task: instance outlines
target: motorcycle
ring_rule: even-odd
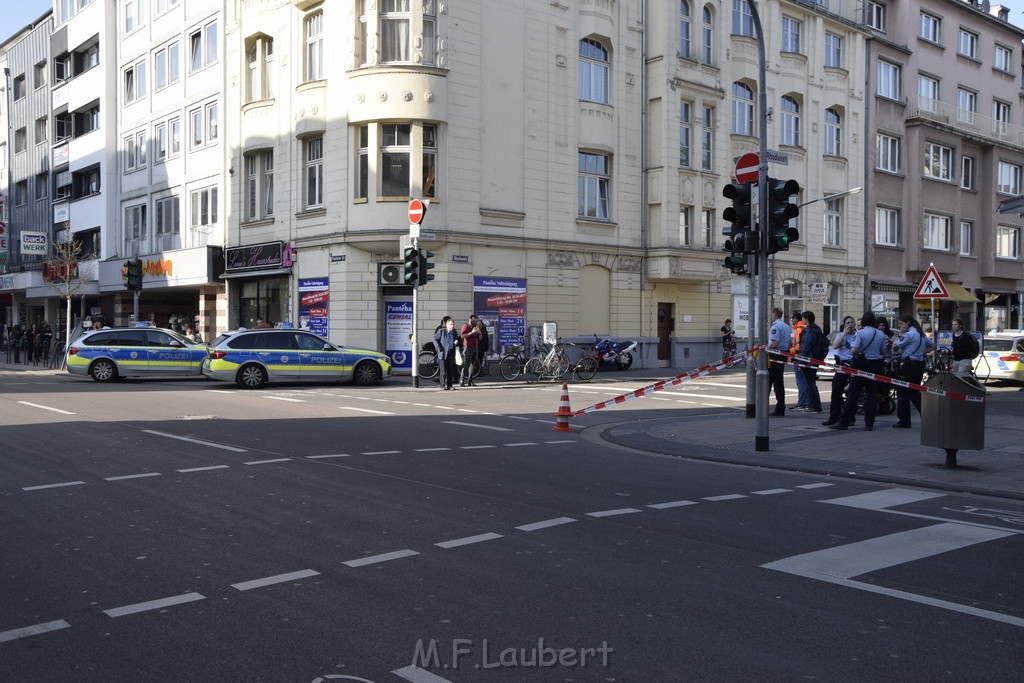
[[[595,333],[594,351],[593,356],[602,367],[611,366],[618,370],[627,370],[632,366],[633,358],[631,353],[637,346],[637,342],[628,340],[614,342],[608,339],[600,340]]]

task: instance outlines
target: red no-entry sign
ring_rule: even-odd
[[[750,182],[757,182],[760,160],[758,155],[754,153],[746,153],[737,160],[735,173],[737,181],[741,183]]]
[[[425,214],[426,208],[423,202],[418,199],[414,199],[409,202],[408,209],[408,217],[411,224],[417,225],[421,223]]]

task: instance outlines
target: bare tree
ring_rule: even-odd
[[[64,234],[69,236],[66,240],[59,241],[55,240],[52,244],[52,255],[43,261],[43,280],[49,286],[66,302],[66,313],[65,346],[70,340],[72,320],[71,313],[71,300],[86,283],[80,276],[78,258],[82,251],[82,243],[70,237],[69,225],[66,221],[64,225]]]

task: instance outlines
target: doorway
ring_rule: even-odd
[[[667,302],[659,302],[657,312],[657,333],[658,337],[657,356],[659,367],[671,367],[671,356],[672,347],[671,340],[671,336],[674,331],[675,322],[674,315],[674,304]]]

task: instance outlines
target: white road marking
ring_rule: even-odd
[[[542,529],[564,524],[571,523],[577,521],[576,519],[568,517],[560,517],[515,527],[516,529],[528,532]]]
[[[276,463],[283,462],[287,462],[293,460],[290,458],[275,458],[277,459],[272,459],[253,461],[244,462],[243,464],[248,465],[258,465]]]
[[[181,473],[187,473],[220,469],[228,468],[228,465],[215,465],[214,466],[210,466],[191,468],[175,470],[178,472]]]
[[[658,509],[667,509],[698,504],[697,502],[685,500],[680,500],[678,501],[674,501],[648,505],[647,507]]]
[[[744,498],[747,496],[740,494],[728,494],[719,496],[705,497],[701,499],[712,502],[717,502]]]
[[[290,402],[307,402],[302,399],[297,399],[284,397],[274,396],[263,396],[263,398],[271,400],[276,400]]]
[[[385,455],[400,454],[402,451],[394,450],[387,450],[383,451],[362,452],[361,455],[375,456],[376,455]]]
[[[617,509],[584,513],[588,516],[595,517],[604,517],[643,512],[641,510],[633,508],[620,508],[622,509]]]
[[[58,620],[29,626],[11,630],[0,632],[0,642],[5,642],[31,636],[50,632],[70,627],[69,623],[63,620]]]
[[[531,419],[531,418],[515,415],[505,415],[504,417],[509,418],[507,419],[522,420],[527,421]]]
[[[504,537],[500,534],[494,533],[485,533],[478,535],[436,543],[433,545],[446,549],[468,545],[501,538]]]
[[[196,444],[240,453],[247,452],[247,449],[233,447],[181,436],[174,434],[166,433],[153,430],[142,430],[146,433]]]
[[[230,586],[240,591],[246,591],[271,585],[293,581],[320,575],[316,570],[306,569],[252,580],[233,584]]]
[[[460,450],[465,450],[486,449],[495,448],[495,445],[472,445],[468,446],[464,446],[460,447]]]
[[[345,565],[353,568],[373,564],[414,556],[420,553],[409,549],[405,549],[388,553],[371,556],[343,562]]]
[[[104,478],[105,481],[116,481],[132,479],[151,477],[156,476],[160,476],[160,473],[156,472],[152,472],[150,473],[144,473],[138,474],[117,476]]]
[[[828,487],[834,486],[834,484],[821,482],[819,483],[807,484],[801,485],[797,485],[796,488],[803,489],[812,489]]]
[[[746,397],[737,397],[717,395],[707,394],[676,391],[672,391],[672,396],[684,396],[694,398],[698,398],[710,400],[718,400],[737,401],[746,402]]]
[[[538,442],[520,442],[516,443],[512,443],[502,444],[506,447],[515,447],[532,446],[536,446]]]
[[[944,496],[944,494],[896,488],[877,491],[856,495],[820,501],[824,503],[877,511],[896,506],[927,500]]]
[[[327,454],[325,455],[305,456],[309,459],[328,459],[335,458],[350,457],[350,454]]]
[[[409,666],[390,672],[396,675],[407,680],[411,683],[452,683],[449,680],[436,675],[428,671],[415,666]]]
[[[383,411],[374,410],[370,409],[345,406],[339,406],[339,409],[372,414],[379,415],[395,415],[395,413]]]
[[[430,452],[449,451],[453,449],[447,447],[431,447],[433,448],[428,448],[414,449],[414,452]]]
[[[548,440],[543,443],[550,444],[574,444],[578,442],[574,440],[566,440]]]
[[[771,495],[788,492],[792,492],[792,489],[782,488],[775,488],[777,489],[771,489],[751,492],[756,495]]]
[[[30,491],[47,489],[80,485],[84,485],[85,481],[71,481],[69,482],[64,482],[51,484],[26,487],[21,488],[24,491]]]
[[[17,403],[24,405],[41,409],[66,415],[75,415],[76,413],[67,411],[38,404],[25,401],[17,401]]]
[[[232,394],[240,393],[240,392],[228,390],[208,389],[210,390],[206,390],[207,392],[211,393],[230,394],[234,395]]]
[[[486,425],[453,421],[444,421],[444,424],[459,426],[472,427],[497,431],[501,431],[505,432],[510,431],[514,431],[510,428],[508,428]]]
[[[104,613],[113,618],[154,610],[205,599],[205,596],[195,592],[189,593],[115,608],[103,611]]]

